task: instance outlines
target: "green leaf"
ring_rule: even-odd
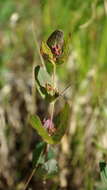
[[[106,184],[107,184],[107,163],[105,161],[101,161],[99,164],[100,169],[100,173],[102,181]]]
[[[52,85],[52,81],[50,75],[49,75],[44,67],[40,67],[39,65],[35,67],[35,79],[38,85],[45,88],[46,84],[48,83]]]
[[[67,38],[66,40],[64,40],[63,50],[61,55],[57,58],[56,63],[57,64],[59,65],[62,64],[67,61],[69,54],[70,50],[69,49],[69,43]]]
[[[50,48],[49,47],[46,42],[42,42],[41,47],[41,53],[44,59],[45,66],[48,73],[51,74],[53,73],[53,66],[52,61],[54,61],[54,57],[52,52]]]
[[[35,75],[36,87],[38,91],[42,97],[43,98],[45,98],[45,91],[44,87],[42,87],[38,79],[38,75],[40,68],[40,66],[36,66],[38,67],[35,67]]]
[[[55,159],[51,159],[47,161],[44,165],[44,166],[48,173],[48,175],[53,175],[57,173],[58,169],[57,165],[57,161]]]
[[[55,152],[55,149],[54,151],[55,147],[53,149],[53,147],[50,146],[47,154],[47,160],[53,159],[56,155]]]
[[[48,83],[52,85],[52,81],[50,75],[49,75],[44,67],[37,66],[38,69],[39,67],[38,76],[37,77],[39,81],[41,86],[45,87],[46,83]],[[36,68],[35,69],[36,71]]]
[[[46,61],[50,61],[50,65],[51,64],[51,60],[53,60],[53,55],[51,50],[47,44],[46,42],[42,41],[41,48],[40,50],[43,57]]]
[[[47,72],[51,75],[52,75],[54,67],[53,64],[50,64],[50,61],[45,61],[45,65]]]
[[[45,100],[49,102],[50,102],[54,100],[59,96],[59,92],[58,92],[54,89],[53,89],[51,77],[50,76],[44,67],[40,67],[39,65],[35,67],[35,77],[36,85],[37,89],[42,97],[43,98],[47,99]],[[51,87],[52,90],[48,90],[47,85]]]
[[[41,122],[38,116],[36,115],[34,116],[30,116],[30,120],[29,118],[30,123],[35,130],[36,128],[36,130],[38,133],[43,139],[45,141],[50,144],[54,144],[54,142],[51,136],[48,135],[48,133],[44,127],[43,127]]]
[[[38,177],[42,178],[47,179],[51,178],[57,174],[58,170],[57,161],[55,159],[51,159],[49,160],[42,165],[42,166],[37,169],[37,173],[36,173]]]
[[[56,131],[54,135],[53,136],[49,136],[48,132],[46,130],[42,124],[38,116],[37,115],[33,116],[30,116],[30,122],[33,128],[36,129],[36,130],[40,136],[41,136],[44,141],[50,144],[55,144],[60,143],[61,138],[62,138],[66,131],[68,125],[70,110],[69,104],[67,102],[61,111],[56,117],[54,123],[55,123]]]
[[[54,142],[55,143],[59,143],[61,139],[65,133],[68,126],[69,118],[70,111],[70,107],[68,103],[67,102],[61,111],[56,117],[54,122],[56,127],[56,131],[55,135],[52,136],[52,138]]]
[[[36,167],[40,162],[41,164],[41,158],[43,155],[44,150],[46,146],[46,143],[45,142],[42,142],[38,143],[35,147],[35,148],[33,152],[33,156],[32,161],[33,167]]]

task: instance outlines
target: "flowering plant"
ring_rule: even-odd
[[[68,53],[67,44],[66,46],[66,41],[64,38],[64,33],[60,30],[56,30],[51,34],[46,42],[42,42],[41,45],[40,51],[42,58],[43,56],[44,61],[42,66],[39,65],[34,68],[34,72],[36,88],[43,99],[49,103],[51,107],[51,112],[48,118],[44,118],[43,121],[36,115],[34,116],[30,116],[30,123],[34,129],[36,129],[37,132],[41,137],[43,141],[36,145],[33,156],[33,163],[34,171],[37,170],[37,175],[41,176],[45,179],[49,178],[51,176],[55,175],[57,172],[57,162],[55,158],[54,150],[51,145],[50,147],[49,144],[54,145],[60,142],[64,134],[65,134],[69,119],[70,107],[66,100],[64,107],[60,109],[59,113],[55,116],[54,115],[54,111],[55,107],[54,106],[56,102],[61,95],[61,93],[57,90],[56,85],[56,65],[64,63],[67,57]],[[51,157],[48,155],[52,155]]]

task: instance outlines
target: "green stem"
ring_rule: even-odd
[[[24,189],[22,190],[26,190],[34,174],[36,169],[36,166],[32,171],[26,183],[25,184]]]
[[[54,62],[52,62],[53,66],[53,88],[57,87],[56,86],[55,81],[56,70],[56,66]]]
[[[51,123],[53,121],[54,109],[55,102],[53,101],[51,104]]]
[[[54,61],[52,61],[53,67],[53,73],[52,77],[53,81],[53,88],[54,90],[56,86],[55,81],[56,70],[56,66]],[[55,102],[54,100],[51,104],[51,121],[53,121],[54,110]]]

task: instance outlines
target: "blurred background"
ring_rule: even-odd
[[[57,69],[58,80],[60,81],[59,89],[64,89],[69,83],[73,83],[67,94],[72,109],[70,119],[69,129],[58,147],[57,145],[58,153],[57,159],[59,164],[59,172],[57,178],[50,179],[44,186],[43,181],[34,176],[29,185],[29,190],[39,189],[62,190],[106,190],[107,188],[101,183],[99,171],[99,161],[103,160],[107,161],[107,0],[88,0],[84,1],[80,0],[32,0],[31,1],[23,0],[19,1],[15,0],[0,0],[0,190],[22,190],[25,182],[31,172],[32,162],[32,152],[35,146],[41,139],[31,127],[28,122],[28,114],[34,114],[45,115],[47,110],[44,101],[36,94],[34,98],[32,95],[32,88],[34,85],[32,74],[32,69],[34,65],[40,64],[40,59],[37,51],[33,33],[34,29],[37,39],[39,45],[43,39],[46,39],[56,29],[62,29],[66,35],[70,35],[70,54],[67,63]],[[34,27],[32,29],[32,22]]]

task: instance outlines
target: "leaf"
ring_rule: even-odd
[[[44,87],[42,87],[38,79],[38,75],[40,68],[40,66],[36,66],[38,67],[35,67],[35,75],[36,87],[38,91],[42,97],[43,98],[45,98],[45,91]]]
[[[41,47],[40,51],[43,57],[46,61],[50,61],[50,63],[52,59],[53,61],[53,54],[51,50],[47,44],[46,42],[42,41]]]
[[[33,156],[32,161],[33,167],[36,167],[40,162],[41,164],[41,156],[43,156],[43,153],[46,146],[46,143],[45,142],[42,142],[38,143],[35,147],[35,148],[33,152]]]
[[[47,179],[51,178],[57,174],[58,170],[57,161],[55,159],[51,159],[47,161],[42,165],[42,166],[37,169],[37,173],[36,173],[38,177],[42,178]]]
[[[70,50],[69,49],[69,43],[67,38],[66,40],[64,40],[63,50],[61,55],[57,58],[56,63],[57,64],[59,65],[62,64],[67,61],[69,54]]]
[[[51,159],[47,161],[44,166],[45,166],[45,168],[47,171],[48,175],[52,175],[57,173],[58,169],[57,165],[57,161],[55,159]]]
[[[53,73],[53,66],[52,61],[54,61],[54,57],[52,52],[50,48],[47,44],[47,43],[42,41],[41,47],[40,51],[44,59],[45,66],[48,73],[51,74]]]
[[[52,137],[52,138],[54,142],[55,143],[59,143],[61,139],[65,133],[68,125],[69,120],[70,108],[69,104],[67,102],[61,111],[56,117],[54,122],[57,129],[56,130],[55,136],[54,134]]]
[[[56,156],[55,151],[54,149],[56,149],[50,146],[47,154],[47,160],[48,160],[52,159]]]
[[[51,75],[52,75],[54,67],[53,64],[50,64],[50,61],[45,61],[45,65],[47,72]]]
[[[37,89],[42,97],[43,98],[47,99],[45,100],[49,102],[50,102],[54,100],[59,96],[59,92],[58,92],[53,88],[51,79],[50,75],[49,75],[44,67],[40,67],[39,65],[35,67],[35,77],[36,85]],[[48,86],[52,87],[50,89],[52,90],[50,90],[46,87]]]
[[[54,135],[50,136],[49,135],[48,133],[42,124],[38,116],[37,115],[33,116],[30,116],[30,122],[33,128],[36,129],[36,130],[40,136],[41,136],[44,141],[50,144],[55,144],[60,143],[61,138],[62,138],[66,131],[66,129],[68,125],[69,118],[70,108],[68,103],[67,102],[61,111],[56,117],[54,123],[55,123],[56,131]]]
[[[38,133],[43,139],[45,141],[50,144],[54,144],[54,142],[51,136],[48,135],[48,133],[44,127],[43,127],[41,122],[38,116],[36,115],[34,116],[30,116],[30,120],[29,118],[30,123],[35,130],[36,128],[36,130]]]
[[[41,86],[45,88],[46,83],[52,84],[52,81],[50,75],[49,75],[44,67],[40,67],[39,65],[35,67],[35,79],[39,86]]]
[[[107,184],[107,165],[105,161],[101,161],[99,164],[100,169],[100,173],[102,181],[106,184]]]

